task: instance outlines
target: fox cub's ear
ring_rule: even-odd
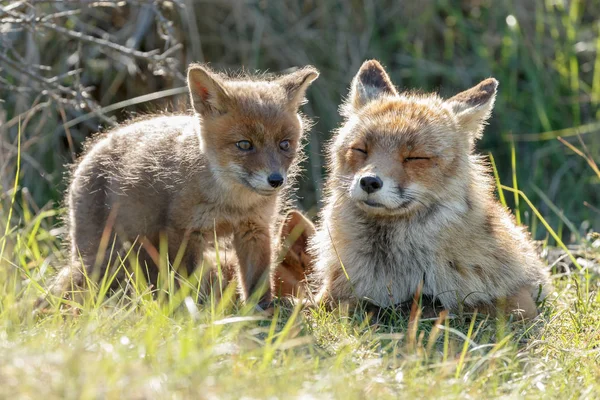
[[[496,96],[498,84],[497,80],[493,78],[488,78],[472,88],[458,94],[446,101],[456,115],[459,123],[462,128],[472,134],[476,138],[480,138],[484,124],[490,116],[493,108]]]
[[[319,75],[319,71],[315,68],[311,66],[307,66],[299,70],[281,77],[278,81],[285,90],[289,107],[295,111],[305,102],[305,93],[308,87]]]
[[[304,257],[306,257],[309,238],[315,234],[316,229],[313,223],[299,211],[293,210],[288,213],[280,228],[279,234],[279,238],[285,253],[283,257],[301,260]]]
[[[280,229],[280,239],[284,240],[290,238],[294,243],[292,244],[297,244],[298,241],[302,242],[306,242],[309,237],[315,234],[316,229],[313,223],[299,211],[293,210],[288,213]]]
[[[286,216],[279,230],[279,241],[280,251],[279,256],[281,261],[275,270],[274,275],[274,282],[276,282],[276,289],[280,296],[292,295],[297,296],[302,294],[306,286],[301,282],[306,281],[312,270],[312,259],[308,251],[310,237],[315,234],[315,228],[311,221],[298,211],[294,210],[289,212]]]
[[[190,92],[192,104],[196,112],[202,115],[206,115],[212,113],[222,113],[226,111],[228,100],[228,96],[226,91],[219,76],[206,67],[199,65],[192,65],[188,70],[188,87]]]
[[[398,93],[385,70],[379,62],[375,60],[369,60],[364,62],[352,82],[349,98],[346,105],[353,111],[357,111],[366,104],[371,101],[385,95],[397,95]]]

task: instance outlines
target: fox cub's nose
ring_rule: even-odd
[[[267,180],[270,186],[274,188],[280,187],[284,182],[284,179],[282,175],[278,173],[272,173],[272,174],[268,176]]]
[[[379,177],[375,176],[365,176],[360,179],[360,186],[362,190],[363,190],[369,194],[377,191],[381,189],[383,185],[382,181]]]

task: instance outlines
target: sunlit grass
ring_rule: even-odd
[[[9,208],[8,213],[5,224],[6,224],[2,241],[0,249],[0,260],[2,260],[6,246],[7,239],[11,224],[11,220],[16,197],[17,197],[17,190],[19,186],[19,182],[21,163],[21,127],[19,122],[18,136],[17,157],[16,171],[14,180],[14,184]]]
[[[231,300],[221,304],[196,304],[187,297],[175,308],[161,306],[161,302],[134,293],[123,299],[123,293],[107,295],[99,308],[90,303],[78,305],[78,313],[66,306],[35,319],[14,314],[17,297],[12,292],[23,277],[10,273],[12,286],[3,289],[3,310],[0,314],[0,378],[5,382],[0,389],[1,396],[48,396],[52,398],[119,397],[192,397],[239,398],[240,394],[255,398],[299,396],[350,398],[379,397],[394,398],[399,395],[460,397],[475,394],[568,397],[599,390],[596,380],[600,373],[594,349],[599,343],[600,316],[597,311],[600,301],[595,290],[589,298],[577,293],[575,278],[558,282],[558,289],[539,320],[527,325],[491,321],[484,318],[453,317],[437,320],[415,320],[393,313],[373,324],[360,309],[353,314],[316,309],[306,310],[281,303],[271,319],[244,309]],[[589,360],[583,370],[575,365],[582,360]],[[577,386],[568,383],[573,379],[579,379]]]

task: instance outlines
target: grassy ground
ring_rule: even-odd
[[[351,315],[321,310],[301,310],[282,303],[273,318],[267,318],[229,302],[195,305],[193,290],[182,296],[166,296],[163,302],[155,301],[142,291],[126,298],[119,294],[102,298],[87,297],[78,312],[63,306],[63,312],[50,308],[46,315],[34,317],[15,301],[37,292],[35,264],[44,265],[48,252],[56,251],[55,244],[41,227],[34,233],[37,218],[27,226],[12,233],[19,242],[15,255],[9,258],[15,265],[2,271],[0,293],[0,398],[242,398],[286,398],[290,396],[305,398],[395,398],[401,396],[461,398],[474,397],[586,398],[600,395],[600,297],[597,273],[577,274],[556,279],[557,288],[537,321],[526,324],[459,316],[436,320],[419,319],[415,313],[410,317],[390,312],[371,323],[360,310]]]

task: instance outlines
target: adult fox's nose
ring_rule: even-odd
[[[373,193],[381,189],[383,185],[382,181],[379,177],[375,176],[365,176],[360,179],[360,186],[362,190],[369,194]]]
[[[284,184],[284,179],[282,175],[279,173],[272,173],[272,174],[268,176],[267,180],[270,186],[274,188],[277,188]]]

